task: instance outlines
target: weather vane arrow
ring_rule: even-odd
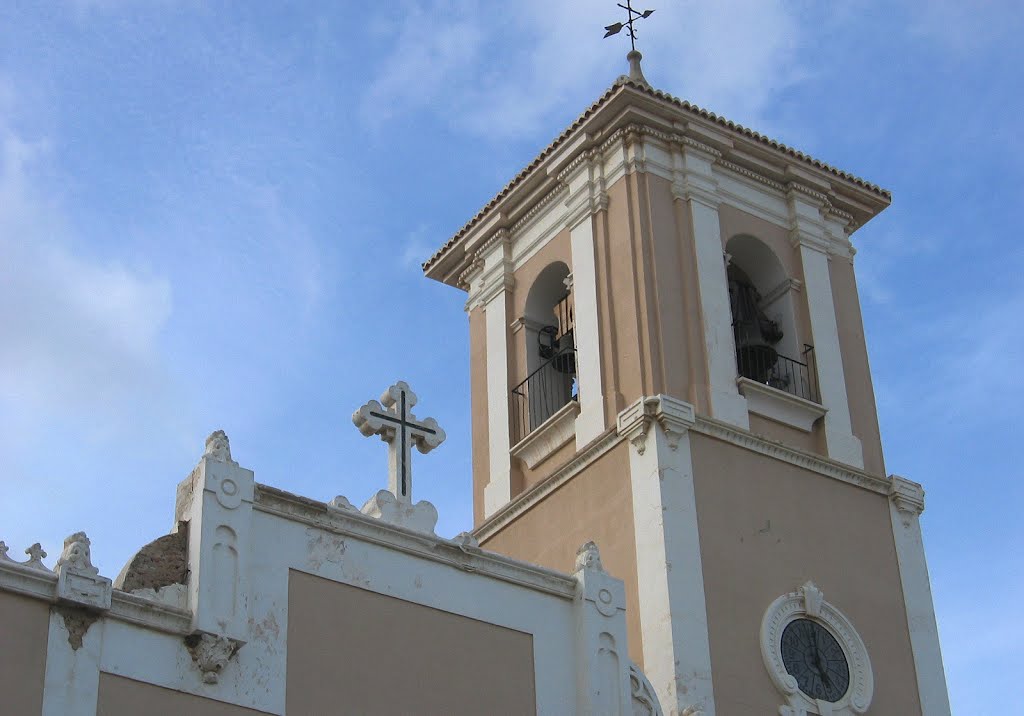
[[[604,36],[606,38],[619,33],[626,27],[627,33],[630,38],[632,51],[636,51],[635,41],[637,36],[634,24],[637,20],[649,18],[654,11],[652,8],[641,12],[631,7],[631,0],[626,0],[626,4],[618,3],[617,6],[627,11],[627,21],[614,23],[605,27],[606,32]]]

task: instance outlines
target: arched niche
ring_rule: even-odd
[[[726,243],[726,251],[730,258],[729,263],[733,275],[740,271],[754,285],[759,298],[758,307],[769,319],[777,324],[783,336],[776,345],[778,352],[787,357],[800,359],[803,349],[796,327],[794,292],[794,283],[787,274],[779,258],[764,242],[750,235],[736,235]]]
[[[566,316],[562,315],[563,300],[571,293],[567,284],[570,272],[568,267],[564,262],[558,261],[550,264],[539,273],[528,291],[523,318],[526,339],[528,373],[533,373],[545,360],[538,349],[540,332],[545,328],[554,327],[560,336],[567,328],[571,332]]]
[[[515,444],[573,399],[575,392],[575,366],[573,329],[574,325],[570,283],[570,269],[564,262],[557,261],[548,265],[538,274],[527,293],[520,335],[526,354],[526,375],[523,382],[512,391],[512,439]]]

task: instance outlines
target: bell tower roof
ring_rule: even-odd
[[[471,265],[474,250],[501,228],[509,228],[561,185],[560,174],[584,153],[598,150],[620,132],[641,131],[710,150],[718,162],[769,185],[785,190],[797,185],[848,218],[852,230],[860,227],[892,202],[890,191],[694,104],[649,85],[640,68],[641,53],[633,51],[628,54],[630,73],[619,78],[451,237],[422,266],[425,276],[459,288],[466,288],[460,277]]]

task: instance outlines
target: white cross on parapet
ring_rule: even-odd
[[[371,400],[356,411],[352,416],[353,422],[364,436],[379,435],[389,446],[389,489],[401,503],[412,504],[411,448],[414,444],[421,453],[426,454],[443,442],[447,437],[434,418],[418,419],[410,411],[417,402],[417,398],[405,381],[399,381],[382,394],[380,401]]]

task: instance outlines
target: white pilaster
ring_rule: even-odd
[[[191,475],[179,485],[176,521],[188,521],[189,537],[189,606],[193,613],[192,629],[244,643],[247,639],[250,596],[248,562],[251,540],[252,508],[255,487],[254,472],[241,467],[231,459],[226,437],[221,430],[208,437],[206,452]]]
[[[689,431],[695,420],[694,406],[663,394],[638,400],[618,415],[618,433],[631,440],[630,463],[638,580],[640,585],[640,613],[645,670],[667,714],[681,714],[692,708],[707,716],[715,714],[707,617],[694,490]]]
[[[897,555],[923,716],[951,716],[947,689],[919,518],[924,506],[924,492],[921,485],[898,476],[891,476],[892,484],[890,511]]]
[[[829,457],[859,468],[863,468],[863,453],[860,440],[853,434],[833,295],[829,273],[828,256],[829,239],[821,213],[821,204],[811,196],[798,191],[790,191],[789,202],[792,224],[791,239],[799,249],[804,278],[804,288],[808,306],[821,401],[827,412],[824,418],[825,439]]]
[[[577,597],[576,606],[578,665],[577,680],[578,714],[631,714],[630,662],[628,652],[625,613],[625,592],[623,582],[606,573],[601,563],[598,549],[591,541],[579,548],[576,560]]]
[[[470,301],[484,306],[485,322],[489,471],[489,480],[484,489],[484,514],[487,518],[511,500],[510,416],[509,410],[507,293],[514,284],[511,268],[510,243],[508,232],[502,229],[480,249],[477,255],[482,264],[476,289]]]
[[[580,405],[580,414],[576,420],[576,446],[582,449],[605,430],[604,403],[601,368],[596,266],[592,213],[588,210],[570,229],[575,320],[574,340],[576,345],[577,375]],[[586,189],[589,196],[591,190]]]
[[[712,415],[718,419],[746,429],[750,426],[746,401],[739,393],[736,383],[737,374],[731,310],[718,209],[720,199],[717,194],[717,182],[712,172],[713,156],[692,147],[684,147],[675,157],[676,168],[673,192],[676,198],[685,200],[689,206],[695,250],[705,349],[707,357]]]
[[[77,608],[64,606],[50,609],[46,663],[44,675],[42,716],[95,716],[97,707],[100,664],[103,643],[104,619]],[[72,646],[71,641],[75,641],[76,646]]]

